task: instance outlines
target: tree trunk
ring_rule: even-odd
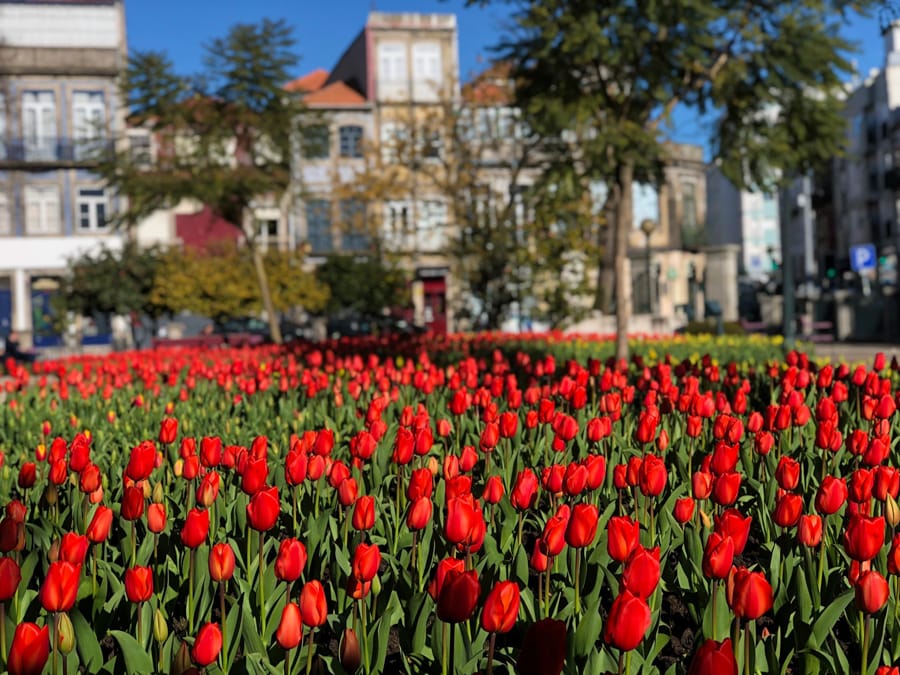
[[[620,165],[617,178],[618,198],[616,206],[614,264],[616,279],[615,287],[616,307],[616,359],[627,359],[629,354],[628,339],[628,332],[632,308],[632,288],[628,249],[629,234],[632,228],[633,210],[632,200],[633,196],[633,181],[634,167],[632,161],[625,161]]]
[[[245,221],[244,231],[246,238],[246,244],[250,250],[263,305],[267,316],[272,341],[276,344],[282,344],[283,340],[278,319],[275,310],[271,295],[263,258],[257,247],[255,239],[255,233],[252,228],[252,224]]]

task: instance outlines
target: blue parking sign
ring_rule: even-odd
[[[877,261],[876,249],[873,244],[864,244],[862,245],[852,246],[850,250],[850,262],[852,270],[856,272],[861,272],[874,269]]]

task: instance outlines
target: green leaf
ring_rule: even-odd
[[[77,650],[82,664],[87,668],[88,672],[94,672],[102,666],[103,662],[102,652],[93,627],[87,621],[79,609],[73,608],[69,613],[75,633]]]
[[[595,644],[600,634],[602,624],[602,620],[597,607],[591,607],[585,611],[585,615],[581,619],[576,630],[574,638],[574,648],[576,656],[582,657],[587,655],[595,648]]]
[[[153,663],[151,657],[140,645],[134,637],[124,632],[115,630],[109,632],[117,641],[122,651],[128,673],[152,673],[154,669]]]
[[[832,632],[836,623],[847,606],[854,597],[854,593],[851,589],[836,598],[822,613],[818,618],[813,625],[809,640],[809,648],[814,649],[823,645],[826,639]]]

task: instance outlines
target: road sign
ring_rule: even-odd
[[[850,250],[850,258],[851,268],[856,272],[862,272],[874,269],[876,265],[877,261],[876,249],[874,245],[870,244],[864,244],[862,245],[852,246]]]

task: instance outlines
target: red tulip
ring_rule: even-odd
[[[857,514],[851,517],[844,533],[844,547],[849,557],[860,562],[869,561],[877,555],[884,543],[885,523],[884,517],[868,517]]]
[[[8,675],[40,675],[43,671],[49,656],[50,649],[49,630],[49,625],[39,628],[36,624],[27,622],[17,625],[7,661]]]
[[[355,530],[360,531],[365,531],[370,529],[374,526],[375,518],[375,501],[373,496],[366,495],[358,498],[355,503],[352,518],[352,525]]]
[[[144,441],[131,450],[129,461],[125,473],[132,480],[136,482],[149,478],[155,465],[157,451],[155,445],[149,441]]]
[[[359,582],[369,582],[377,575],[381,560],[381,555],[378,546],[374,544],[368,545],[364,543],[360,543],[356,548],[353,555],[352,564],[352,574]]]
[[[191,649],[191,657],[193,662],[198,666],[204,668],[215,662],[218,657],[222,647],[222,635],[218,623],[206,623],[200,630]]]
[[[217,498],[219,492],[221,479],[219,473],[214,470],[209,470],[202,478],[196,492],[196,496],[197,504],[209,509]]]
[[[823,531],[823,525],[822,518],[816,514],[810,515],[802,515],[799,521],[798,532],[798,539],[803,546],[812,547],[818,546],[821,543]]]
[[[565,531],[565,541],[574,548],[583,548],[591,545],[595,538],[598,526],[599,514],[598,508],[592,504],[581,503],[574,506]]]
[[[855,586],[855,602],[858,609],[866,614],[873,614],[879,611],[887,602],[889,595],[889,587],[887,582],[881,574],[875,570],[870,570],[861,575]]]
[[[112,522],[113,514],[112,510],[107,506],[99,505],[86,531],[86,535],[92,543],[102,543],[107,539]]]
[[[623,651],[629,651],[636,648],[643,639],[651,621],[651,615],[650,608],[644,600],[625,590],[614,600],[607,619],[604,632],[604,639],[606,643]]]
[[[90,542],[86,536],[81,535],[71,532],[64,534],[60,543],[59,559],[70,563],[73,565],[79,565],[83,564],[87,551]]]
[[[288,650],[296,648],[302,639],[303,627],[301,613],[299,606],[293,602],[289,602],[285,606],[282,612],[281,620],[276,633],[276,638],[279,644],[283,649]]]
[[[694,512],[695,504],[693,497],[686,497],[681,499],[676,500],[674,508],[674,517],[679,523],[683,524],[691,520]]]
[[[227,543],[217,543],[211,547],[208,562],[210,576],[213,581],[226,581],[232,578],[235,567],[235,556],[232,547]]]
[[[50,564],[48,571],[40,592],[41,604],[47,612],[66,612],[73,606],[76,600],[81,570],[81,564],[76,565],[63,561],[57,561]]]
[[[166,417],[161,422],[158,440],[162,444],[168,445],[174,443],[177,437],[178,424],[177,419],[170,417]]]
[[[411,504],[406,518],[407,526],[412,530],[420,530],[426,527],[431,518],[433,509],[433,504],[430,497],[420,497]]]
[[[241,490],[246,494],[252,496],[265,487],[268,475],[268,466],[266,457],[256,459],[252,458],[248,459],[243,471],[241,482]]]
[[[327,607],[325,593],[323,586],[318,580],[313,580],[306,583],[301,592],[299,604],[304,625],[313,628],[323,625],[327,619]]]
[[[0,557],[0,602],[5,602],[11,599],[15,593],[21,580],[21,573],[20,568],[14,558],[8,557]]]
[[[460,623],[470,618],[476,608],[481,590],[476,571],[460,572],[451,569],[447,574],[442,585],[437,601],[437,616],[443,621],[449,623]]]
[[[200,461],[206,468],[213,468],[218,466],[222,462],[223,447],[222,440],[218,437],[205,437],[201,439],[200,448]]]
[[[485,600],[481,616],[481,626],[487,633],[508,633],[514,626],[518,616],[520,604],[520,590],[518,584],[512,581],[501,581],[496,584]]]
[[[485,502],[489,504],[498,504],[504,495],[504,488],[502,480],[499,476],[491,476],[486,480],[484,491],[482,497]]]
[[[773,604],[772,587],[761,572],[750,572],[746,567],[735,567],[729,577],[727,589],[727,600],[735,616],[740,619],[751,620],[757,619],[770,610]]]
[[[516,480],[513,489],[510,494],[510,502],[516,510],[521,511],[530,509],[535,503],[537,496],[538,481],[533,471],[529,469],[525,469],[517,474]]]
[[[640,524],[626,516],[613,516],[608,522],[607,530],[608,540],[607,546],[610,557],[619,562],[625,562],[633,550],[639,545],[640,535]]]
[[[148,528],[152,533],[161,533],[165,528],[167,520],[167,516],[164,504],[160,503],[152,503],[147,509],[147,518]]]
[[[445,580],[450,572],[463,572],[465,568],[464,560],[453,558],[444,558],[438,564],[434,579],[429,583],[428,593],[436,602],[443,588]]]
[[[776,480],[781,488],[785,490],[791,490],[795,489],[799,482],[800,470],[800,464],[794,459],[785,455],[779,461],[775,474]]]
[[[712,500],[718,504],[724,506],[728,506],[734,503],[737,499],[738,494],[742,479],[742,475],[737,472],[728,472],[715,477],[713,484]]]
[[[422,497],[431,497],[433,490],[433,477],[430,471],[426,468],[420,468],[412,471],[407,489],[407,497],[411,502]]]
[[[734,654],[731,640],[727,638],[721,642],[709,639],[704,642],[696,653],[687,675],[737,675],[738,669]]]
[[[89,462],[83,469],[79,476],[79,488],[82,493],[87,494],[95,492],[101,485],[101,475],[99,467]]]
[[[825,515],[829,515],[837,512],[848,498],[848,490],[845,479],[841,478],[839,479],[829,475],[824,478],[818,488],[815,500],[815,507],[818,512]]]
[[[189,548],[196,548],[205,542],[208,534],[210,521],[209,511],[199,509],[195,507],[189,511],[184,525],[181,532],[181,539],[185,546]]]
[[[144,494],[142,488],[135,486],[131,486],[123,488],[123,494],[120,512],[121,517],[128,521],[138,520],[143,515],[144,507]]]
[[[307,553],[305,547],[301,542],[294,538],[288,538],[281,542],[274,569],[276,578],[282,581],[289,582],[295,581],[302,575],[307,559]]]
[[[666,485],[668,476],[666,466],[662,459],[653,454],[649,454],[644,457],[639,474],[639,486],[642,493],[646,496],[657,496],[661,494]]]
[[[724,536],[726,535],[731,537],[734,543],[734,555],[740,555],[743,551],[749,536],[750,526],[753,519],[749,516],[745,517],[737,510],[732,508],[726,510],[720,515],[715,518],[715,531]]]
[[[625,564],[622,576],[622,587],[633,594],[640,598],[647,599],[657,587],[660,577],[660,548],[647,549],[642,546],[638,546],[629,557]]]
[[[285,460],[285,478],[288,485],[294,486],[302,484],[306,478],[308,465],[308,456],[306,451],[298,449],[293,449],[288,454]]]
[[[781,527],[793,527],[799,520],[803,510],[803,501],[800,495],[792,493],[784,493],[777,499],[775,509],[772,517],[774,522]]]
[[[24,462],[20,468],[18,476],[17,483],[20,489],[26,490],[32,487],[36,480],[36,465],[32,462]]]
[[[732,567],[735,548],[733,539],[729,536],[713,532],[709,537],[705,546],[702,564],[704,575],[712,579],[722,579],[727,577]]]
[[[153,593],[153,573],[151,567],[142,567],[138,566],[125,570],[124,580],[125,592],[130,602],[139,603],[149,600]]]
[[[251,498],[246,508],[248,523],[252,529],[259,531],[266,531],[274,527],[280,514],[280,504],[277,487],[258,490]]]

